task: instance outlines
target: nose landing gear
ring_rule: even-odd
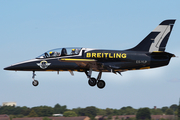
[[[33,81],[32,82],[33,86],[38,86],[39,82],[38,81],[34,79],[36,75],[34,70],[33,72],[33,76],[32,77]]]

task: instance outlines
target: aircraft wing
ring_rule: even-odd
[[[102,65],[103,64],[96,61],[98,60],[93,59],[89,59],[75,58],[60,58],[62,59],[58,59],[63,62],[68,62],[75,63],[80,67],[90,69],[88,68],[92,68],[94,70],[98,70],[103,68]]]
[[[109,64],[109,65],[106,64],[105,66],[104,63],[98,61],[94,59],[89,59],[75,58],[62,58],[60,59],[59,60],[59,61],[66,62],[76,63],[79,67],[86,68],[88,69],[91,68],[96,71],[104,71],[116,73],[117,72],[120,74],[122,73],[119,73],[123,71],[114,71],[116,69],[120,69],[119,67],[115,66]]]

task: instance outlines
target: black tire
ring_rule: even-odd
[[[35,80],[32,82],[33,86],[38,86],[39,82],[36,80]]]
[[[88,80],[88,84],[91,86],[95,86],[97,84],[97,80],[95,78],[91,78]]]
[[[97,84],[97,87],[101,89],[105,87],[105,82],[103,80],[99,80]]]

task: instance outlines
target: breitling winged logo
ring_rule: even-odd
[[[39,68],[46,69],[51,63],[46,62],[48,61],[40,61],[42,62],[36,64],[39,66],[41,67]]]

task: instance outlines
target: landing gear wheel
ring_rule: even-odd
[[[88,81],[89,85],[91,86],[95,86],[97,84],[97,80],[94,78],[90,78]]]
[[[99,88],[101,89],[105,87],[105,82],[102,80],[98,80],[98,84],[97,82],[98,89]]]
[[[32,84],[34,85],[32,86],[38,86],[39,82],[37,80],[33,80]]]

